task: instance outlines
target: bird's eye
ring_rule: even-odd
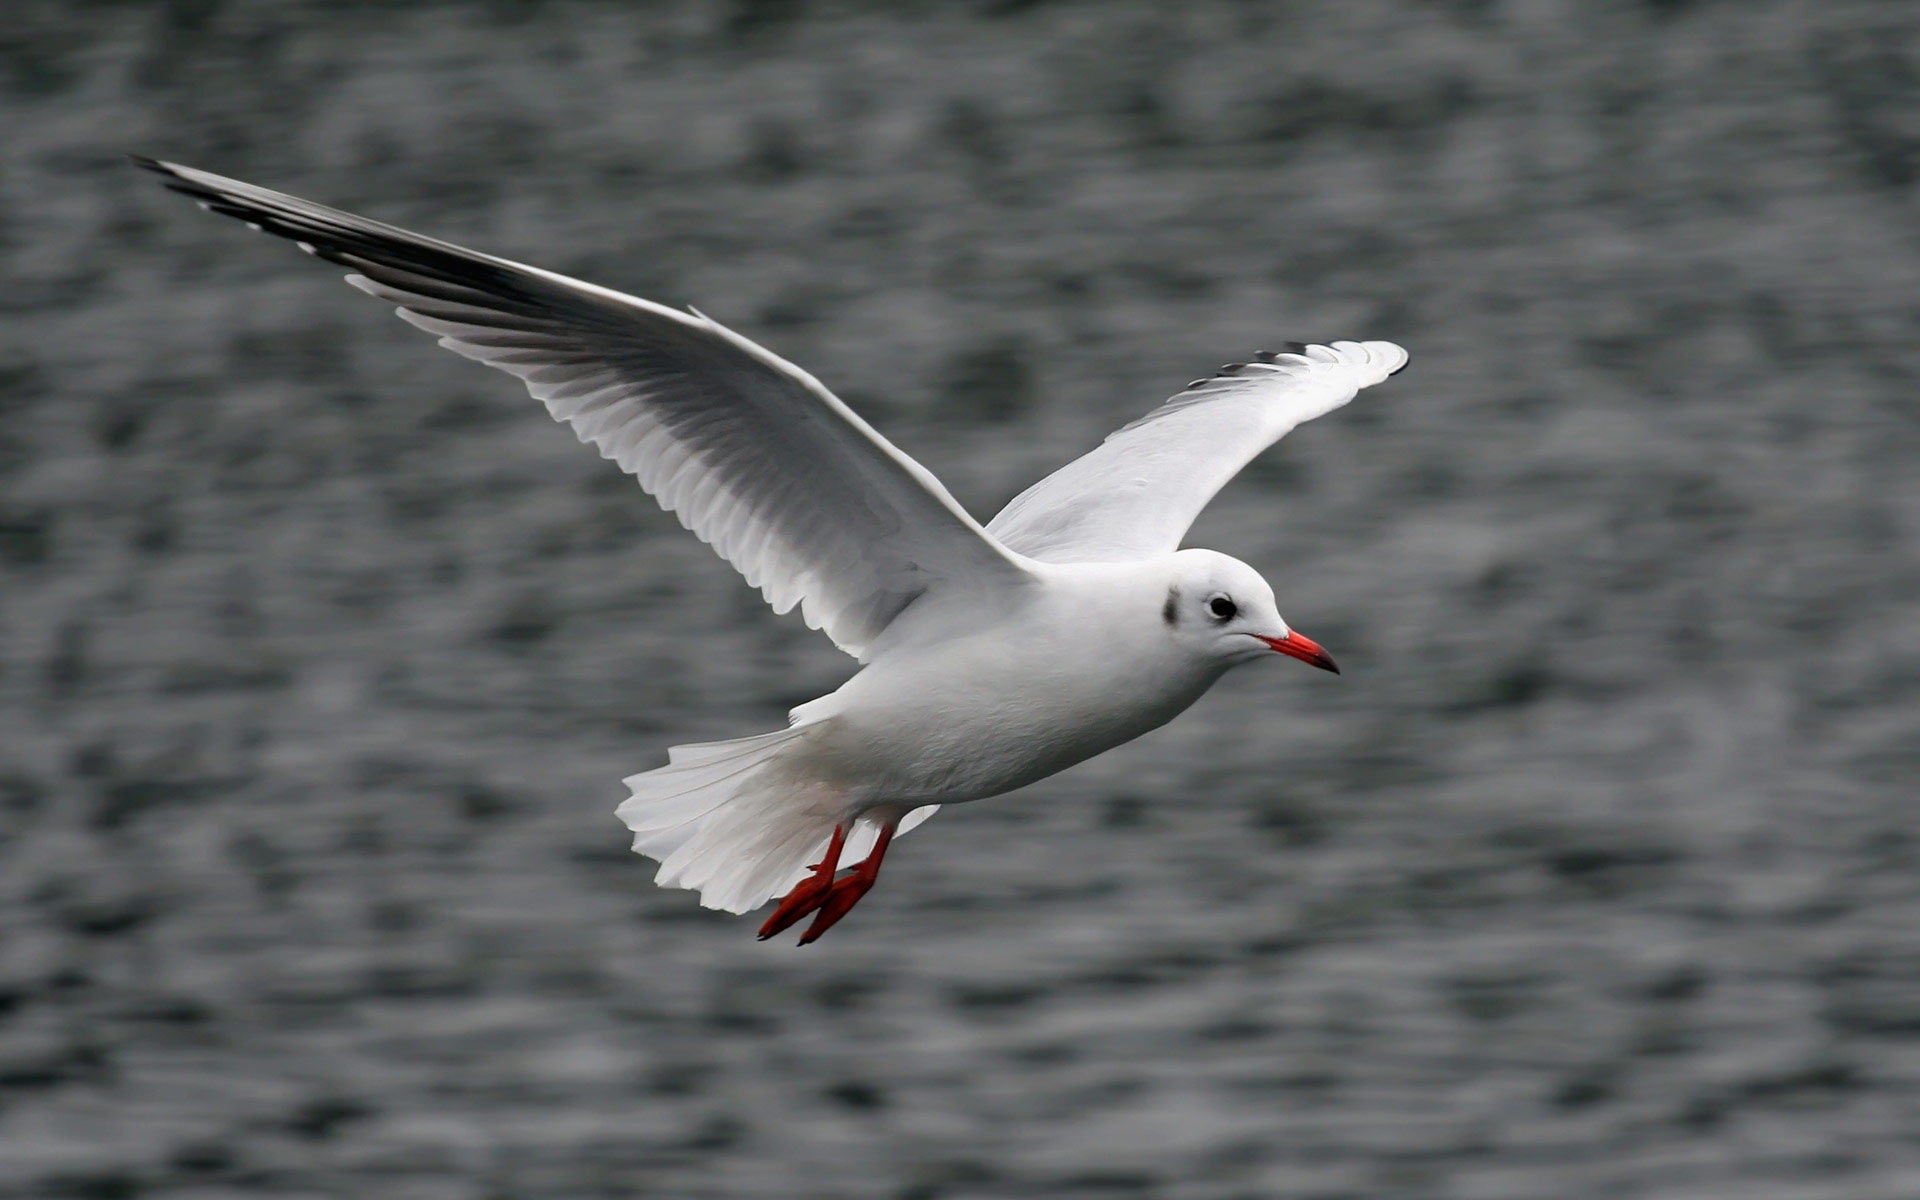
[[[1237,615],[1237,605],[1230,597],[1218,594],[1209,598],[1206,603],[1209,613],[1215,618],[1222,621],[1230,620]]]

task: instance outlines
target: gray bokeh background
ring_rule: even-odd
[[[0,1198],[996,1197],[1905,1198],[1920,1195],[1920,457],[1920,17],[1900,3],[658,4],[15,3],[0,47]],[[694,303],[814,371],[982,513],[1210,367],[1292,338],[1391,337],[1414,351],[1408,372],[1294,436],[1220,498],[1194,535],[1267,571],[1290,619],[1341,658],[1341,679],[1282,663],[1240,672],[1169,729],[1022,793],[944,815],[900,844],[881,888],[827,940],[802,952],[653,886],[610,809],[670,744],[768,730],[852,665],[793,618],[775,620],[727,568],[503,378],[446,354],[290,248],[203,214],[123,163],[128,149],[201,165],[672,303]]]

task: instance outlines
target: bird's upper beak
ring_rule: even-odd
[[[1255,635],[1262,642],[1278,653],[1298,659],[1311,665],[1336,674],[1340,673],[1339,668],[1331,656],[1314,641],[1294,630],[1279,638],[1272,638]]]

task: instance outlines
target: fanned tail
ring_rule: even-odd
[[[835,827],[849,815],[844,793],[784,768],[782,757],[798,747],[808,732],[804,726],[728,741],[671,747],[667,766],[626,778],[631,795],[615,812],[634,834],[633,850],[659,862],[658,885],[697,890],[702,906],[744,914],[793,888],[822,853]],[[878,827],[860,820],[848,840],[842,862],[856,862],[872,849]],[[901,825],[902,832],[932,815],[934,805],[911,812]]]

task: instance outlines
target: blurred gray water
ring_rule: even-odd
[[[994,1197],[1909,1198],[1920,1194],[1920,523],[1920,16],[1903,3],[798,4],[15,4],[0,51],[0,1198]],[[118,156],[129,149],[208,167],[673,303],[694,303],[815,371],[982,514],[1211,366],[1293,338],[1390,337],[1413,349],[1412,368],[1249,469],[1194,534],[1267,570],[1289,618],[1340,657],[1341,679],[1283,664],[1241,671],[1170,728],[1023,793],[943,815],[900,845],[881,888],[825,942],[801,952],[653,886],[610,809],[669,744],[767,730],[852,665],[794,619],[773,619],[728,569],[503,378],[446,354],[297,253],[163,193]]]

